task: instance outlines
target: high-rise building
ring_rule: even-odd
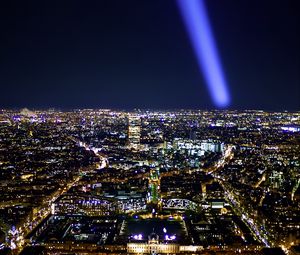
[[[128,119],[128,147],[135,150],[139,149],[140,145],[141,127],[141,119],[139,115],[135,114],[129,114]]]

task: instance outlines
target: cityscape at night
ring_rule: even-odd
[[[1,250],[16,254],[191,254],[298,254],[300,237],[300,174],[299,170],[300,144],[300,113],[279,112],[218,110],[212,111],[188,110],[166,111],[135,110],[130,112],[105,109],[93,109],[65,111],[51,110],[39,111],[23,110],[2,110],[0,123],[1,205]]]
[[[0,255],[300,255],[300,0],[41,0],[7,0],[0,3]]]

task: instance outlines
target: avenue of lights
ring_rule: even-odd
[[[300,113],[252,111],[208,111],[192,110],[162,111],[138,110],[133,112],[95,109],[79,109],[66,112],[53,110],[36,111],[24,110],[0,110],[0,254],[80,254],[212,254],[252,254],[295,254],[299,250],[300,212]]]

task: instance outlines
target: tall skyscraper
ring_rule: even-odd
[[[141,127],[141,119],[139,115],[137,114],[129,114],[128,119],[128,147],[131,149],[138,150],[140,146]]]

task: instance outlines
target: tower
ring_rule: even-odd
[[[141,119],[139,115],[137,114],[129,114],[128,119],[128,147],[131,149],[138,150],[140,146],[141,126]]]

